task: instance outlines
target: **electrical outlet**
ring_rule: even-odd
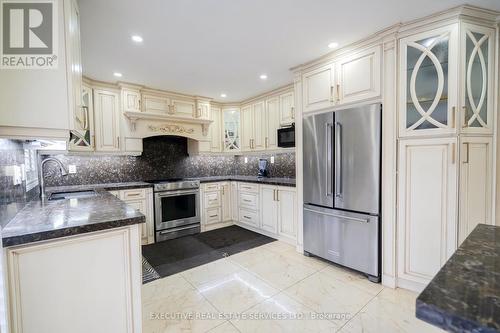
[[[270,159],[270,163],[272,164],[276,163],[275,162],[274,156],[271,156]]]
[[[68,169],[69,174],[75,174],[77,172],[76,167],[76,165],[70,165],[69,164]]]
[[[248,157],[245,157],[244,159],[244,163],[248,163]]]

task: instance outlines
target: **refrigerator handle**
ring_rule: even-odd
[[[342,177],[342,124],[339,122],[335,122],[335,180],[335,196],[341,199],[343,190]]]
[[[326,164],[325,168],[326,178],[325,178],[327,183],[326,188],[326,197],[333,196],[332,183],[332,138],[333,124],[331,123],[326,123],[325,126],[326,136],[325,134],[326,138],[327,141],[325,146],[326,148],[325,157],[326,155]]]

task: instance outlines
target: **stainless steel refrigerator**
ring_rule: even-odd
[[[308,116],[303,119],[304,212],[304,250],[306,254],[312,254],[353,269],[366,273],[371,280],[380,281],[380,189],[381,167],[381,103],[366,106]]]

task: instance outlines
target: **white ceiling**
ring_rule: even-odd
[[[328,52],[328,43],[334,41],[342,46],[396,23],[403,22],[455,6],[463,4],[464,0],[234,0],[79,0],[81,16],[82,53],[85,76],[105,81],[117,81],[112,72],[123,72],[122,81],[142,84],[150,87],[205,96],[223,100],[218,96],[223,92],[227,94],[226,101],[239,101],[292,82],[291,67],[318,57]],[[500,11],[500,0],[469,0],[469,4]],[[131,34],[140,34],[144,39],[143,45],[135,45],[130,38]],[[266,73],[269,77],[266,82],[259,79],[260,73]]]

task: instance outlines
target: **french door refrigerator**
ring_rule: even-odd
[[[379,249],[381,153],[381,104],[373,104],[360,107],[308,116],[303,119],[303,129],[304,205],[303,209],[304,229],[304,252],[314,255],[367,274],[371,281],[380,281]]]

